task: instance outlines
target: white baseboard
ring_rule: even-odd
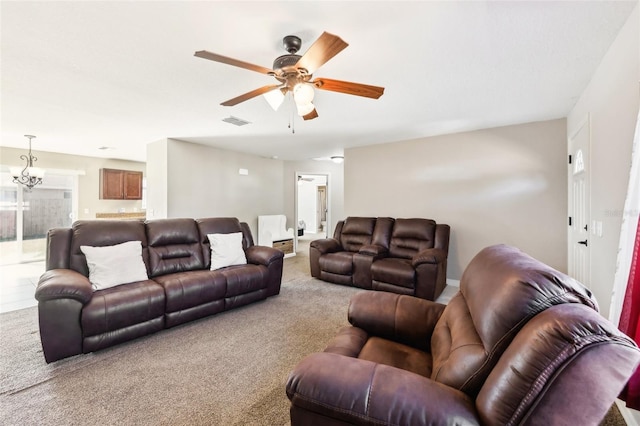
[[[640,414],[638,411],[632,410],[626,407],[625,402],[617,398],[615,402],[623,418],[628,426],[638,426],[638,422],[635,418],[640,418]]]
[[[447,279],[446,282],[446,284],[454,287],[458,287],[458,289],[460,285],[460,281],[459,280]]]

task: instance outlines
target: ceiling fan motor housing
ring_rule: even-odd
[[[290,71],[295,71],[295,66],[302,55],[290,54],[287,55],[283,55],[279,57],[274,60],[272,69],[279,75],[283,72]]]

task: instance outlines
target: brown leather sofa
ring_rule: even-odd
[[[254,245],[249,226],[235,218],[207,218],[203,219],[162,219],[146,221],[128,220],[97,220],[77,221],[69,228],[50,229],[47,239],[46,271],[39,280],[35,296],[38,301],[40,336],[46,361],[51,362],[77,354],[95,351],[190,321],[280,294],[284,253],[273,248]],[[149,279],[94,291],[88,278],[89,270],[81,246],[112,246],[129,241],[142,241],[142,255]],[[228,234],[242,232],[246,264],[210,270],[211,254],[207,234]]]
[[[571,278],[511,247],[500,245],[485,248],[470,262],[461,279],[460,290],[446,306],[409,296],[378,292],[363,292],[352,297],[348,314],[351,325],[341,330],[322,353],[315,353],[302,360],[290,374],[286,388],[291,404],[291,425],[516,425],[598,425],[640,361],[640,352],[634,343],[597,312],[598,306],[590,291]]]
[[[311,241],[309,250],[311,275],[325,281],[368,289],[378,290],[410,295],[429,300],[435,300],[445,288],[450,227],[445,224],[437,224],[431,219],[403,219],[364,217],[349,217],[337,224],[333,238]]]

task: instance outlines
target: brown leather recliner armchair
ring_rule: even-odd
[[[511,247],[500,245],[486,248],[475,257],[464,272],[459,291],[447,306],[409,296],[380,292],[364,292],[353,296],[349,308],[349,320],[352,325],[341,330],[322,353],[312,354],[301,361],[291,373],[287,385],[292,425],[420,425],[481,424],[485,425],[540,424],[548,425],[563,424],[598,425],[640,361],[640,352],[636,345],[597,312],[598,306],[590,291],[571,278]]]

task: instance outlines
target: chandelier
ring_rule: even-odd
[[[41,184],[44,174],[44,169],[32,166],[37,159],[32,153],[31,146],[31,140],[36,137],[32,135],[25,135],[25,137],[29,139],[29,148],[28,155],[21,155],[19,159],[26,161],[26,164],[24,168],[20,169],[20,167],[11,167],[10,172],[13,178],[13,183],[24,185],[27,189],[27,191],[31,191],[34,186]]]

